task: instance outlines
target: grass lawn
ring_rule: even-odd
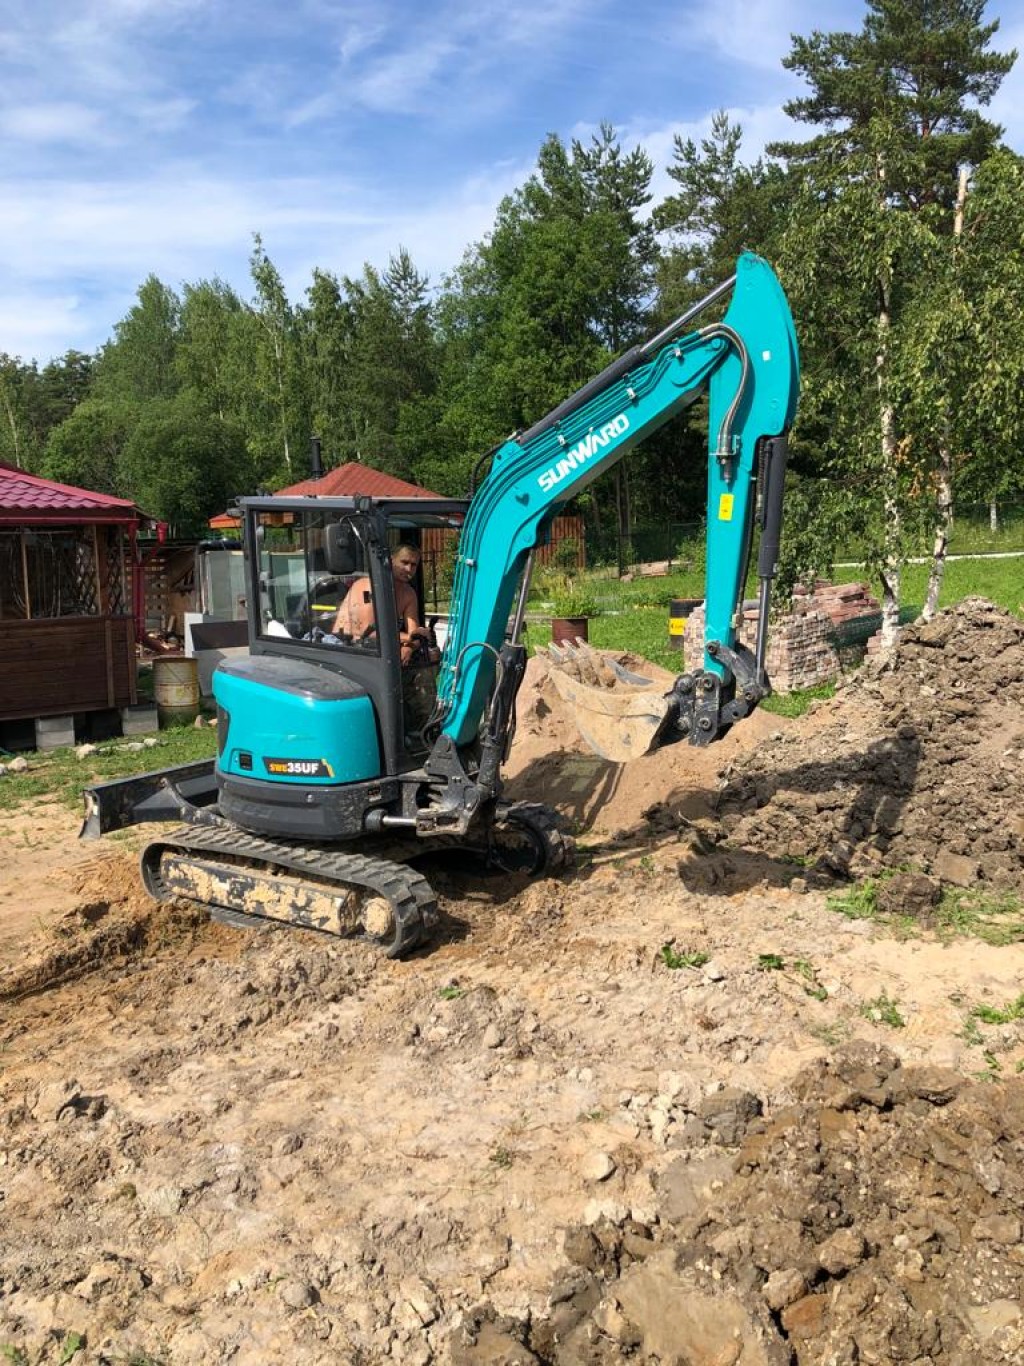
[[[127,744],[135,742],[134,737],[109,741],[98,746],[95,752],[82,759],[78,758],[73,748],[26,754],[29,768],[21,773],[7,773],[0,781],[0,809],[11,809],[26,802],[44,797],[55,798],[70,808],[81,808],[83,788],[102,781],[210,758],[216,754],[216,730],[209,726],[199,729],[189,726],[167,728],[154,736],[158,744],[141,750],[127,749]]]
[[[940,597],[940,607],[947,607],[969,596],[983,596],[1015,615],[1024,616],[1024,557],[1000,559],[990,558],[951,561],[946,565]],[[928,578],[928,565],[913,564],[907,566],[904,572],[904,596],[907,603],[919,609],[924,602]]]

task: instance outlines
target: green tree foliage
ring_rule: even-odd
[[[248,448],[260,481],[276,488],[302,477],[306,471],[298,464],[299,453],[305,451],[309,433],[309,406],[299,319],[287,296],[279,273],[264,250],[261,238],[256,234],[249,265],[256,295],[246,313],[240,341],[247,364],[238,379],[237,412],[247,436]]]
[[[22,468],[32,468],[36,449],[28,409],[26,390],[35,371],[34,367],[24,366],[19,360],[0,352],[0,461]]]
[[[954,409],[963,459],[962,484],[969,502],[1024,494],[1024,220],[1024,158],[1003,147],[979,165],[966,200],[958,283],[960,296],[970,302],[961,309],[961,349],[968,353],[960,368],[962,379]]]
[[[428,280],[417,271],[408,252],[402,247],[382,273],[367,263],[359,279],[344,278],[340,284],[330,273],[315,271],[303,319],[315,423],[333,463],[360,461],[400,477],[409,478],[419,454],[418,429],[407,410],[430,396],[436,384],[436,348],[428,296]]]
[[[931,511],[937,444],[935,427],[916,421],[926,404],[913,379],[929,374],[921,300],[947,277],[939,240],[952,237],[959,162],[985,156],[1000,134],[973,105],[989,101],[1015,57],[987,50],[997,26],[981,24],[981,0],[870,0],[862,31],[797,37],[785,65],[805,77],[811,93],[785,106],[792,117],[822,128],[806,143],[789,142],[769,149],[788,163],[795,191],[788,228],[779,241],[781,258],[800,325],[808,376],[801,419],[824,434],[823,501],[837,488],[881,578],[885,633],[893,638],[900,610],[900,568],[909,542]],[[948,384],[957,371],[951,364],[943,380]]]
[[[770,257],[786,205],[785,178],[778,166],[761,158],[747,166],[740,158],[743,130],[723,110],[713,114],[709,136],[699,143],[675,135],[669,176],[679,188],[656,208],[655,222],[668,236],[671,246],[662,259],[659,275],[660,311],[664,320],[679,313],[733,273],[738,255],[745,250],[755,250]]]
[[[31,471],[39,470],[48,433],[67,417],[87,394],[92,379],[93,357],[71,349],[64,357],[50,361],[41,370],[34,362],[29,365],[0,352],[0,460]]]
[[[121,456],[137,417],[136,406],[112,399],[89,397],[79,404],[65,421],[53,429],[47,441],[42,471],[45,476],[61,482],[119,496],[127,496],[120,467]]]
[[[644,211],[650,200],[651,161],[640,149],[624,155],[611,128],[604,124],[587,146],[576,140],[568,147],[552,134],[541,147],[535,172],[521,188],[501,202],[490,236],[468,252],[439,302],[438,319],[445,350],[441,387],[444,402],[439,431],[456,479],[441,486],[454,491],[467,476],[476,459],[513,430],[528,427],[596,374],[619,351],[634,343],[647,327],[657,250],[653,227]]]
[[[245,307],[236,292],[219,279],[184,286],[181,306],[179,335],[174,364],[181,387],[192,391],[196,405],[224,420],[237,414],[245,384],[247,361],[245,353]]]
[[[180,301],[174,292],[151,274],[138,290],[136,303],[115,327],[113,340],[103,347],[96,367],[95,384],[96,396],[110,400],[139,404],[153,400],[173,397],[181,385],[175,364],[180,322]]]
[[[223,510],[232,494],[251,483],[246,471],[249,461],[243,436],[238,430],[196,404],[193,390],[170,399],[155,400],[145,406],[119,453],[118,467],[122,490],[148,514],[168,522],[176,534],[203,534],[209,517]]]

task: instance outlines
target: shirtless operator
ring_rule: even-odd
[[[418,601],[412,584],[419,566],[420,549],[409,544],[401,544],[392,553],[391,560],[403,669],[412,663],[418,640],[422,640],[431,663],[437,663],[440,654],[431,645],[428,629],[418,623]],[[370,578],[365,576],[354,581],[340,606],[332,627],[333,634],[347,634],[357,641],[369,638],[376,623]]]

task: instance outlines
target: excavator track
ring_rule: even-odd
[[[227,825],[186,825],[145,847],[141,857],[142,878],[153,898],[163,901],[184,897],[206,905],[214,917],[235,925],[257,925],[268,921],[375,942],[392,958],[401,958],[429,940],[439,918],[435,896],[427,880],[407,865],[330,848],[270,842]]]

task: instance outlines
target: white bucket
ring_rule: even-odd
[[[153,661],[154,695],[160,727],[191,722],[199,715],[200,699],[197,664],[196,659],[175,655],[157,655]]]

